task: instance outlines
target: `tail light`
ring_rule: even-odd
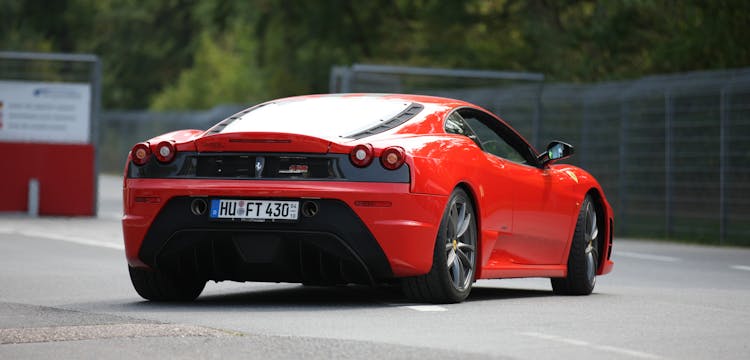
[[[402,166],[405,160],[405,154],[403,149],[399,147],[389,147],[384,150],[381,155],[380,159],[381,163],[386,169],[393,170],[397,169]]]
[[[156,156],[157,160],[163,163],[167,163],[173,160],[174,156],[175,158],[176,150],[174,144],[168,141],[161,141],[156,147]]]
[[[368,144],[361,144],[355,146],[350,153],[350,159],[353,164],[358,167],[365,167],[369,165],[372,161],[374,156],[372,146]]]
[[[142,165],[147,162],[151,155],[151,151],[148,145],[144,143],[138,143],[132,148],[131,153],[131,157],[134,164],[138,165]]]

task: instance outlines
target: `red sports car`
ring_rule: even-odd
[[[574,153],[570,144],[554,141],[541,154],[504,121],[484,109],[464,101],[426,96],[379,94],[336,94],[295,97],[266,102],[235,114],[207,130],[185,130],[168,133],[133,146],[125,170],[123,231],[131,279],[136,291],[147,300],[195,300],[208,280],[288,282],[318,285],[401,283],[406,296],[412,300],[442,303],[464,301],[477,278],[549,277],[555,294],[591,294],[596,276],[611,272],[613,212],[595,178],[580,168],[555,162]]]

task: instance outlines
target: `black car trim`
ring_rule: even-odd
[[[225,126],[226,127],[233,122],[239,119],[246,114],[254,110],[264,106],[273,103],[272,102],[268,103],[263,103],[241,111],[221,121],[215,125],[208,129],[205,135],[212,135],[220,133],[224,130]]]
[[[424,109],[424,105],[417,103],[411,103],[407,108],[392,118],[381,122],[367,129],[343,136],[343,138],[355,139],[360,139],[390,130],[398,126],[403,124],[415,116]]]
[[[145,264],[167,272],[209,280],[262,281],[274,281],[316,283],[363,283],[368,284],[392,278],[393,274],[385,253],[365,224],[347,204],[339,200],[331,199],[310,200],[316,202],[319,210],[315,216],[308,217],[302,216],[294,224],[274,222],[220,222],[210,221],[208,214],[197,215],[192,212],[190,204],[196,197],[181,196],[170,199],[155,218],[145,236],[139,252],[139,257]]]
[[[172,162],[164,164],[156,160],[153,156],[143,165],[136,165],[130,161],[126,172],[128,178],[212,179],[235,180],[327,181],[377,182],[386,183],[410,183],[410,171],[407,163],[395,170],[386,169],[379,161],[373,161],[368,167],[360,168],[353,165],[346,154],[328,154],[324,155],[299,153],[212,153],[178,152]],[[298,166],[295,171],[291,166]]]

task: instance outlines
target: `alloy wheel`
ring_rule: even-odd
[[[598,229],[597,215],[594,207],[591,202],[587,202],[585,224],[584,237],[586,244],[585,253],[587,277],[593,281],[594,281],[598,264],[599,252]]]
[[[476,241],[477,237],[476,233],[470,226],[472,222],[472,213],[466,199],[458,197],[451,206],[449,214],[445,248],[446,254],[446,264],[452,285],[459,291],[463,291],[470,287],[473,282],[476,251]]]

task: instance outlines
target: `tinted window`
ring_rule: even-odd
[[[466,124],[463,120],[456,112],[450,114],[446,120],[445,127],[446,132],[453,134],[457,134],[467,136],[473,135],[470,128]]]
[[[526,143],[521,139],[511,130],[507,128],[493,117],[480,111],[472,109],[462,109],[458,112],[476,135],[476,140],[483,150],[494,155],[514,162],[531,165],[535,165],[536,163],[533,153]]]

